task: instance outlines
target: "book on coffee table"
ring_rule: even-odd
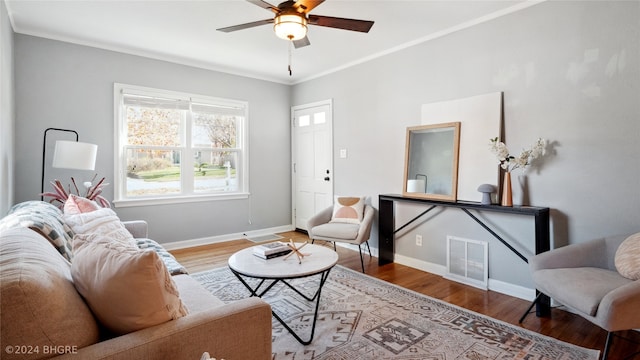
[[[274,243],[269,243],[253,246],[253,253],[254,255],[264,259],[269,259],[289,254],[292,251],[288,244],[281,242],[272,242]]]

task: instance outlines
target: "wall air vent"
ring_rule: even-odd
[[[447,236],[447,271],[444,277],[451,280],[459,282],[485,290],[488,288],[488,243],[484,241],[471,240],[452,236]]]

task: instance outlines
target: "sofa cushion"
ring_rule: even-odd
[[[326,223],[313,228],[314,237],[322,237],[339,239],[348,240],[353,240],[357,237],[360,226],[358,224],[340,223]]]
[[[180,294],[180,298],[185,305],[189,309],[189,313],[191,314],[207,310],[221,306],[225,304],[223,301],[213,295],[208,291],[197,281],[189,275],[181,274],[172,277],[177,287]]]
[[[64,214],[76,214],[92,212],[101,208],[96,202],[83,197],[78,196],[71,193],[64,204],[63,209]]]
[[[93,234],[100,235],[111,240],[120,242],[127,246],[136,246],[136,242],[131,234],[120,220],[116,213],[111,208],[102,208],[91,212],[75,214],[64,214],[63,219],[76,235],[86,235]]]
[[[545,269],[535,271],[532,276],[537,288],[542,292],[548,295],[563,304],[573,308],[591,316],[595,316],[601,301],[607,293],[632,281],[621,276],[617,272],[606,269],[590,267],[583,267],[581,268],[567,268]]]
[[[160,324],[187,315],[186,308],[180,299],[178,291],[162,260],[154,250],[142,250],[99,234],[83,234],[75,236],[74,247],[75,258],[70,270],[76,287],[102,325],[117,334],[123,334]]]
[[[41,201],[26,201],[13,206],[5,217],[0,220],[0,231],[18,227],[25,227],[36,231],[46,238],[65,259],[71,261],[73,256],[71,243],[74,235],[72,230],[66,225],[62,218],[62,211],[55,206],[49,203]]]
[[[640,233],[636,233],[628,237],[621,243],[616,252],[615,257],[615,266],[618,272],[623,276],[629,279],[636,280],[640,280]]]
[[[51,356],[43,353],[42,349],[46,346],[76,346],[80,348],[99,342],[99,333],[98,326],[89,308],[75,289],[72,280],[69,264],[41,235],[27,228],[18,228],[0,232],[0,267],[1,271],[0,314],[0,343],[7,345],[26,345],[41,349],[40,353],[15,355],[17,359],[32,359],[47,358]],[[2,349],[2,359],[12,357]]]
[[[330,222],[334,222],[358,224],[362,221],[364,209],[364,198],[360,197],[353,197],[335,196],[334,207],[331,220]]]

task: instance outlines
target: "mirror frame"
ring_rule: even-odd
[[[458,164],[459,156],[460,130],[461,122],[450,122],[445,123],[407,127],[406,134],[405,160],[403,190],[402,196],[445,201],[457,201],[457,195]],[[408,183],[409,169],[411,149],[411,135],[415,132],[423,132],[426,130],[441,130],[443,129],[453,129],[454,132],[452,148],[453,153],[452,158],[451,190],[451,194],[440,194],[432,193],[408,192],[407,185]]]

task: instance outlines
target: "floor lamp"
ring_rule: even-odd
[[[97,152],[97,145],[87,143],[79,142],[79,137],[77,132],[73,130],[56,128],[47,128],[44,133],[42,163],[41,186],[41,194],[44,192],[45,166],[46,153],[47,135],[48,131],[57,131],[75,133],[75,141],[66,141],[60,140],[56,141],[52,163],[52,167],[57,168],[84,170],[94,170]],[[45,199],[42,194],[41,201]]]

